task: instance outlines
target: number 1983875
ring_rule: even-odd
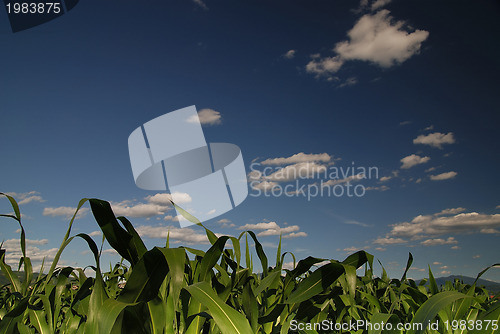
[[[57,14],[61,12],[61,3],[57,2],[44,2],[40,3],[18,2],[10,3],[6,4],[8,14],[48,14],[52,13]]]

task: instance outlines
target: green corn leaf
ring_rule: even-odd
[[[166,328],[166,319],[165,315],[167,312],[166,308],[167,304],[158,297],[157,297],[147,303],[149,313],[151,321],[151,330],[152,334],[163,334]]]
[[[38,333],[43,334],[52,334],[53,332],[49,326],[45,317],[45,312],[42,310],[38,310],[30,309],[29,312],[29,316],[31,324],[37,329]]]
[[[156,247],[145,253],[135,266],[122,292],[117,300],[123,303],[127,303],[131,304],[139,302],[148,302],[157,296],[162,283],[169,270],[167,262],[163,253],[159,248]]]
[[[296,290],[292,292],[285,302],[288,304],[299,303],[313,297],[326,289],[345,272],[343,264],[337,263],[329,263],[319,268],[297,285]]]
[[[202,224],[197,218],[193,216],[173,202],[174,201],[170,201],[175,208],[177,212],[181,214],[184,218],[191,222],[204,228],[206,232],[206,234],[209,240],[212,245],[217,241],[218,237],[210,230],[206,228]]]
[[[407,263],[405,270],[401,279],[401,281],[404,281],[406,278],[407,273],[411,266],[413,262],[413,256],[411,252],[410,251]]]
[[[439,292],[439,288],[438,287],[429,265],[429,289],[431,294],[434,295],[438,293]]]
[[[28,306],[28,301],[29,297],[24,297],[19,303],[16,307],[5,315],[0,322],[0,333],[4,334],[5,333],[12,333],[17,323],[23,316]]]
[[[180,293],[184,285],[184,272],[186,260],[186,251],[182,248],[158,248],[163,254],[167,262],[169,270],[170,282],[170,287],[169,296],[172,296],[173,300],[172,300],[175,311],[178,311],[178,304]]]
[[[223,334],[249,334],[253,333],[252,329],[245,316],[224,303],[213,290],[207,282],[199,282],[185,288],[191,295],[194,298],[206,307],[217,325]]]
[[[252,238],[254,241],[257,254],[261,262],[262,270],[264,276],[266,276],[268,271],[268,261],[267,256],[266,256],[262,246],[258,240],[254,232],[250,231],[246,231]]]
[[[132,242],[136,248],[137,252],[139,258],[143,256],[143,254],[147,252],[147,249],[144,243],[135,229],[129,220],[124,217],[117,217],[117,219],[123,224],[127,231],[132,237]]]
[[[113,299],[107,299],[102,305],[99,312],[98,317],[97,315],[98,331],[94,333],[107,334],[111,333],[113,327],[121,312],[128,306],[135,305],[128,303],[123,303]]]
[[[1,270],[7,278],[9,281],[11,285],[14,292],[19,292],[20,294],[22,290],[22,286],[20,281],[18,277],[15,275],[10,266],[5,263],[4,259],[6,254],[2,254],[1,258],[0,259],[0,266]]]
[[[121,227],[113,212],[109,203],[98,199],[89,199],[89,201],[94,217],[99,225],[106,239],[112,248],[116,250],[123,258],[130,262],[133,267],[139,261],[139,252],[133,237],[131,234]]]
[[[407,334],[419,334],[424,333],[428,324],[435,318],[439,311],[440,311],[446,307],[451,303],[457,300],[464,298],[474,298],[464,294],[453,291],[444,291],[430,297],[426,302],[422,304],[416,313],[411,322],[413,324],[423,324],[423,328],[419,329],[413,329],[408,331]]]
[[[482,326],[482,329],[476,329],[469,332],[471,334],[498,334],[500,331],[500,301],[496,301],[484,312],[477,318],[477,323],[481,322]],[[488,328],[486,328],[488,323]]]
[[[227,236],[222,236],[214,243],[206,253],[201,262],[199,281],[204,281],[209,277],[208,274],[216,264],[223,252],[226,241],[230,238]]]

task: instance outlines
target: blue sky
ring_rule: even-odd
[[[391,276],[401,276],[410,251],[416,260],[409,276],[422,279],[429,264],[437,277],[458,274],[474,276],[488,265],[499,262],[500,210],[498,171],[498,151],[500,47],[498,43],[500,5],[495,1],[296,1],[119,1],[82,1],[72,11],[50,22],[15,34],[11,32],[5,11],[0,10],[0,40],[3,69],[0,78],[1,191],[12,193],[20,203],[30,251],[37,266],[45,255],[50,261],[64,234],[70,217],[81,197],[96,197],[110,201],[117,214],[128,216],[151,247],[164,244],[168,229],[174,244],[208,248],[202,229],[196,227],[180,229],[166,195],[137,188],[132,177],[127,144],[128,135],[137,127],[159,115],[195,104],[198,108],[207,141],[234,143],[241,148],[249,177],[249,197],[239,207],[205,224],[219,234],[238,235],[245,227],[256,231],[269,254],[274,254],[281,232],[284,250],[293,252],[298,259],[310,256],[341,259],[358,249],[365,249],[382,262]],[[363,196],[292,196],[288,187],[288,196],[256,196],[257,189],[270,191],[298,184],[322,190],[360,185]],[[19,253],[17,225],[5,219],[0,226],[0,236],[13,264]],[[321,172],[353,167],[376,167],[379,175],[368,178],[323,178]],[[61,264],[75,266],[94,264],[83,243],[74,242],[64,253]],[[73,230],[92,234],[99,241],[98,229],[87,204]],[[251,171],[267,167],[282,173],[257,175]],[[103,263],[119,261],[118,256],[106,250]],[[500,282],[500,270],[492,269],[485,277]],[[292,171],[303,170],[307,178],[294,178]],[[11,211],[5,199],[0,202],[2,213]]]

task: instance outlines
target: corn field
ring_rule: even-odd
[[[373,270],[373,256],[364,251],[357,252],[340,261],[309,257],[296,262],[293,253],[281,252],[281,238],[275,259],[270,260],[253,231],[244,231],[237,237],[216,235],[205,227],[205,231],[211,246],[206,252],[188,247],[170,248],[168,237],[165,247],[147,248],[129,219],[115,216],[108,202],[96,199],[81,200],[54,259],[46,273],[34,273],[30,259],[26,254],[26,238],[17,202],[10,195],[0,194],[9,200],[14,213],[0,215],[20,225],[20,242],[22,253],[17,270],[23,271],[21,280],[4,260],[5,254],[1,252],[0,267],[10,283],[0,287],[0,333],[63,333],[67,334],[80,333],[155,333],[225,333],[366,333],[370,334],[387,333],[499,333],[500,301],[497,296],[492,297],[484,288],[455,281],[438,287],[429,267],[429,278],[417,283],[405,276],[413,261],[411,253],[402,279],[390,279],[383,268],[380,277],[375,276]],[[109,245],[118,252],[123,260],[106,273],[101,270],[99,247],[89,235],[83,233],[72,235],[71,231],[77,211],[88,202],[94,217]],[[57,266],[62,253],[74,238],[83,238],[94,257],[95,277],[87,277],[83,269]],[[286,256],[293,258],[294,269],[290,270],[282,267]],[[176,206],[186,219],[203,226],[195,218]],[[254,253],[259,264],[254,267]],[[365,324],[357,327],[346,324]],[[489,267],[478,274],[478,278],[486,271]],[[359,267],[365,271],[361,277]]]

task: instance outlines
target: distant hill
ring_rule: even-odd
[[[476,278],[466,276],[458,275],[452,275],[447,277],[441,277],[435,278],[437,285],[440,286],[444,285],[448,281],[453,282],[457,279],[466,284],[472,285]],[[483,286],[491,293],[495,294],[500,292],[500,283],[483,279],[480,278],[477,282],[477,286]],[[418,280],[417,285],[422,280]],[[425,284],[428,285],[428,282]]]
[[[2,285],[9,284],[10,282],[8,278],[4,275],[3,271],[0,271],[0,286]],[[24,279],[24,272],[22,271],[13,271],[13,272],[22,282]]]

